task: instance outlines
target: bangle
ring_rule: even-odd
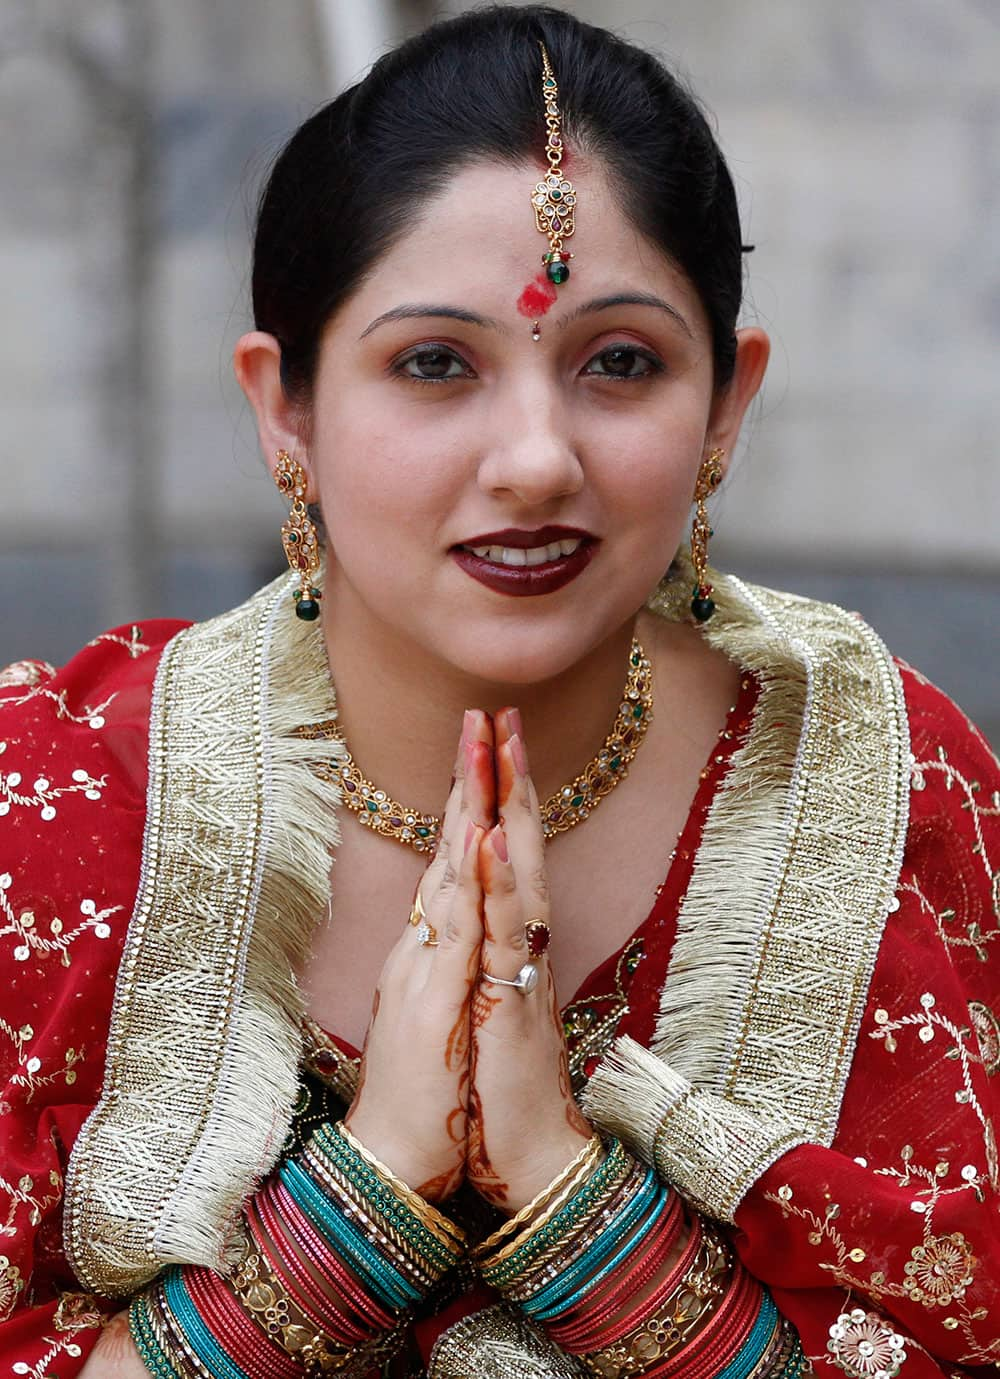
[[[596,1132],[583,1148],[555,1179],[524,1207],[471,1251],[473,1258],[478,1261],[492,1254],[491,1265],[503,1261],[522,1242],[518,1239],[510,1239],[556,1197],[564,1197],[566,1192],[580,1185],[591,1173],[604,1150],[603,1141]],[[535,1224],[540,1227],[545,1218],[540,1217]]]
[[[614,1141],[603,1161],[563,1199],[557,1198],[543,1214],[521,1234],[495,1254],[481,1260],[480,1268],[484,1280],[495,1287],[503,1289],[513,1281],[546,1246],[555,1241],[562,1245],[570,1229],[576,1228],[583,1216],[597,1214],[628,1174],[632,1162],[620,1141]],[[481,1253],[486,1251],[498,1233],[486,1240],[480,1248]]]
[[[653,1303],[653,1314],[632,1330],[600,1350],[577,1356],[587,1373],[603,1379],[633,1379],[675,1353],[705,1318],[713,1302],[723,1294],[724,1289],[720,1279],[729,1271],[730,1259],[728,1251],[715,1231],[706,1225],[700,1232],[693,1228],[696,1244],[695,1258],[661,1304]]]
[[[439,1237],[441,1241],[453,1251],[464,1247],[466,1239],[465,1232],[376,1159],[371,1153],[351,1132],[344,1122],[340,1120],[333,1128],[336,1132],[395,1193],[398,1197],[425,1226]]]

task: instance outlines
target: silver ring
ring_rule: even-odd
[[[519,971],[513,980],[498,977],[484,970],[480,974],[481,981],[513,988],[525,995],[532,993],[538,987],[539,975],[537,966],[532,963],[526,963]]]

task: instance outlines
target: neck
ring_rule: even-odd
[[[508,705],[520,708],[533,777],[541,799],[570,780],[601,747],[616,715],[625,681],[634,620],[623,626],[563,674],[533,685],[494,683],[466,673],[357,609],[331,589],[324,599],[323,628],[338,704],[339,719],[352,755],[361,771],[397,800],[419,812],[441,814],[447,795],[466,708],[482,708],[491,714]]]

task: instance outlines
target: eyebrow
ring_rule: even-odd
[[[582,304],[556,324],[562,330],[574,321],[587,314],[617,306],[634,305],[651,307],[667,313],[684,331],[689,337],[693,338],[693,331],[678,310],[662,299],[654,295],[640,292],[626,292],[594,298]]]
[[[434,317],[454,319],[464,323],[497,330],[503,332],[505,328],[502,323],[492,318],[485,317],[465,309],[448,305],[415,303],[400,305],[382,314],[370,323],[358,339],[363,340],[381,325],[393,321],[427,317]]]

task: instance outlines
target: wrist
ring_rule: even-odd
[[[512,1174],[506,1198],[506,1208],[512,1215],[520,1212],[547,1189],[581,1153],[592,1140],[593,1132],[589,1126],[584,1133],[567,1126],[567,1133],[551,1140],[534,1152],[530,1161],[520,1166],[520,1170]]]

